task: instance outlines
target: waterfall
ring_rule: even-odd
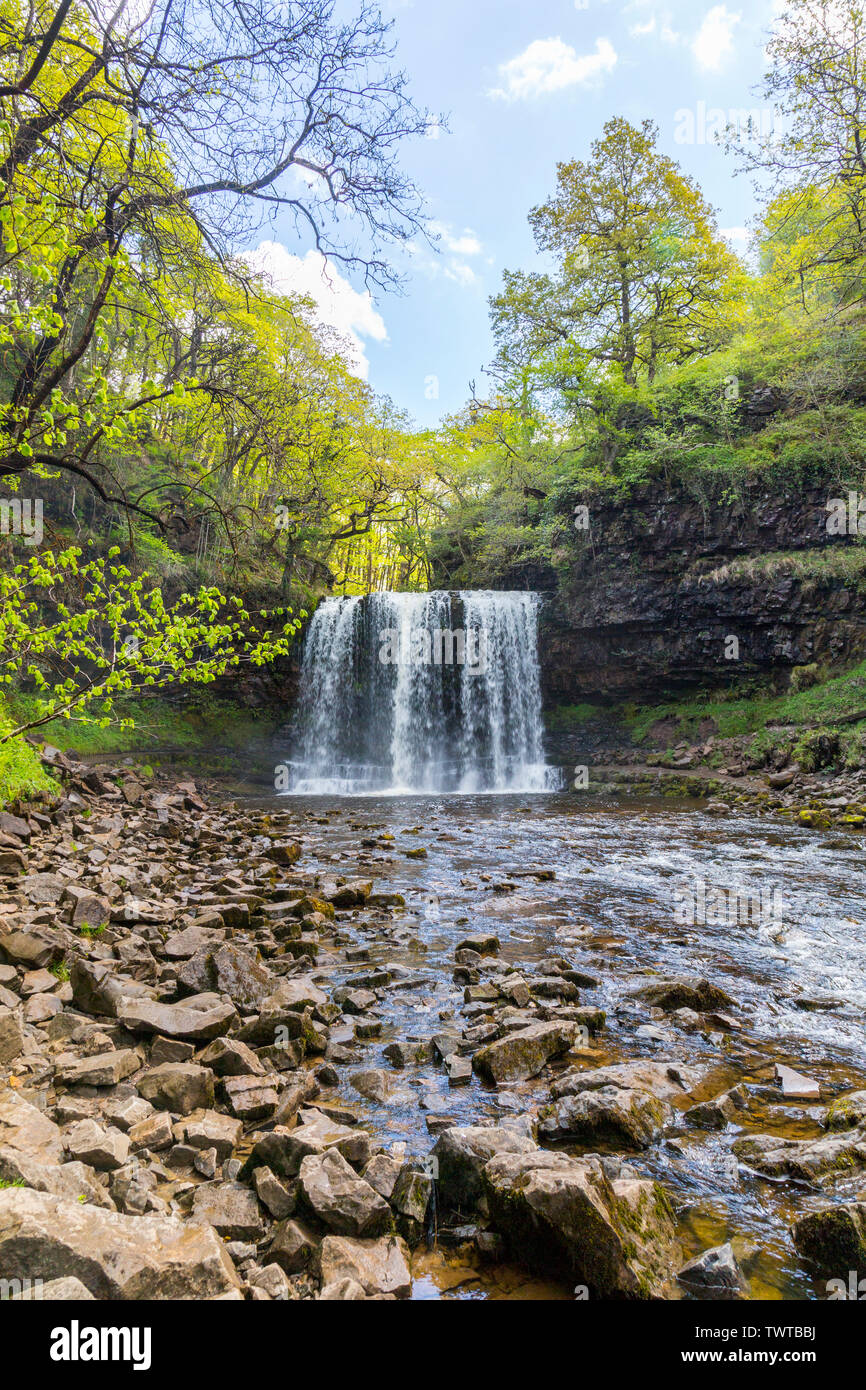
[[[550,790],[559,782],[556,774],[544,764],[537,644],[537,595],[527,593],[479,591],[380,594],[324,599],[314,614],[303,647],[299,704],[295,721],[292,756],[288,761],[290,792],[312,794],[527,792]]]

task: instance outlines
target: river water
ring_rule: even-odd
[[[389,962],[403,967],[403,980],[380,993],[381,1037],[363,1048],[363,1066],[387,1066],[380,1053],[390,1040],[423,1043],[452,1020],[462,1027],[463,987],[452,980],[455,944],[471,932],[496,932],[506,961],[532,965],[552,953],[598,979],[598,988],[581,989],[581,1001],[607,1010],[607,1027],[594,1041],[598,1065],[641,1058],[687,1062],[709,1069],[706,1095],[745,1081],[752,1099],[744,1123],[713,1134],[682,1128],[630,1162],[663,1182],[675,1202],[686,1257],[731,1238],[756,1297],[810,1299],[822,1292],[800,1267],[787,1230],[793,1216],[828,1198],[806,1186],[765,1181],[731,1161],[731,1143],[746,1132],[818,1137],[823,1104],[781,1100],[772,1087],[773,1063],[784,1062],[820,1081],[824,1098],[866,1083],[866,871],[860,839],[834,832],[824,834],[758,817],[712,818],[692,802],[589,799],[573,792],[543,795],[279,797],[276,804],[293,817],[321,874],[374,877],[376,892],[400,892],[407,904],[396,916],[370,907],[342,920],[337,946],[321,951],[318,964],[332,983]],[[366,1103],[347,1087],[340,1099],[387,1144],[405,1143],[409,1153],[424,1154],[432,1147],[427,1118],[446,1114],[464,1123],[533,1111],[547,1101],[549,1081],[538,1079],[497,1091],[474,1078],[469,1086],[450,1088],[443,1070],[433,1062],[394,1071],[386,1104]],[[666,1015],[651,1019],[627,997],[635,977],[647,971],[706,976],[733,996],[740,1030],[714,1033],[686,1032]],[[523,1298],[569,1295],[510,1268],[495,1271],[440,1250],[415,1256],[415,1297]],[[760,920],[685,921],[682,904],[701,887],[774,905]],[[857,1178],[833,1189],[834,1201],[857,1194]],[[366,947],[369,961],[346,963],[346,947]],[[555,871],[554,880],[530,876],[533,869]]]

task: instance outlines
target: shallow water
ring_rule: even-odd
[[[775,1061],[783,1061],[821,1081],[825,1101],[837,1092],[866,1083],[866,868],[860,840],[837,832],[823,834],[759,817],[711,818],[692,803],[590,800],[561,794],[488,797],[278,798],[277,805],[317,836],[318,869],[326,875],[375,877],[375,890],[403,893],[407,906],[396,919],[411,940],[394,941],[395,916],[368,908],[340,921],[341,943],[369,949],[369,960],[346,965],[340,953],[321,951],[318,965],[340,981],[392,960],[411,970],[407,982],[381,992],[382,1036],[364,1047],[364,1065],[382,1065],[381,1050],[391,1040],[423,1042],[453,1020],[462,1027],[463,988],[452,982],[454,946],[467,934],[488,930],[500,936],[503,957],[518,964],[556,953],[600,980],[598,989],[581,989],[581,1002],[607,1009],[607,1028],[595,1042],[598,1064],[643,1057],[713,1066],[714,1092],[742,1080],[770,1086]],[[822,1290],[799,1267],[787,1230],[793,1215],[827,1198],[802,1186],[759,1179],[731,1163],[730,1145],[744,1130],[730,1125],[718,1135],[687,1131],[628,1161],[665,1182],[679,1209],[680,1231],[687,1256],[732,1237],[756,1298],[811,1298]],[[548,1100],[548,1083],[538,1079],[497,1092],[474,1077],[470,1085],[451,1089],[442,1069],[428,1063],[392,1073],[392,1089],[385,1106],[368,1103],[347,1088],[340,1097],[387,1143],[405,1141],[409,1153],[426,1153],[434,1144],[425,1124],[429,1114],[446,1114],[464,1122],[531,1110]],[[735,999],[742,1032],[686,1033],[664,1016],[651,1022],[625,998],[635,976],[647,971],[706,975]],[[416,1297],[547,1298],[558,1290],[510,1269],[493,1271],[446,1250],[416,1256]],[[773,913],[757,921],[713,920],[682,923],[682,893],[701,880],[708,895],[716,887],[773,905]],[[749,1110],[748,1130],[800,1137],[818,1133],[822,1106],[802,1101],[780,1103],[770,1092]],[[552,882],[523,875],[532,868],[556,871]],[[833,1196],[853,1196],[859,1188],[855,1178]],[[424,847],[427,858],[406,858],[406,851]]]

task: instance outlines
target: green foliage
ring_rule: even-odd
[[[238,597],[226,597],[212,586],[184,595],[172,606],[166,608],[160,588],[152,586],[146,576],[133,577],[128,567],[116,563],[116,549],[103,558],[85,560],[79,547],[56,553],[44,552],[0,575],[0,685],[29,683],[36,691],[36,709],[0,735],[0,744],[59,718],[83,720],[106,728],[114,719],[117,699],[175,684],[208,684],[242,663],[258,667],[287,654],[300,623],[284,610],[260,611],[253,620]]]

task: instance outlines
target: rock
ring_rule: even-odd
[[[253,953],[233,943],[224,943],[214,947],[203,948],[178,969],[178,984],[194,996],[206,993],[227,994],[242,1014],[257,1013],[273,990],[275,979]]]
[[[132,1152],[136,1153],[144,1151],[157,1152],[170,1148],[174,1142],[173,1124],[170,1115],[164,1112],[155,1112],[130,1127],[127,1132]]]
[[[748,1295],[748,1286],[736,1259],[731,1244],[727,1243],[708,1250],[690,1261],[677,1272],[677,1280],[692,1293],[699,1297],[726,1300],[742,1299]]]
[[[74,1277],[63,1277],[24,1289],[19,1293],[9,1294],[9,1301],[93,1301],[94,1297],[80,1280]]]
[[[629,993],[628,997],[638,999],[652,1006],[671,1012],[683,1008],[691,1009],[698,1013],[731,1005],[735,1003],[725,992],[702,977],[657,977]]]
[[[646,1092],[660,1100],[668,1100],[685,1095],[701,1081],[701,1070],[678,1063],[659,1063],[648,1060],[588,1069],[574,1068],[556,1079],[551,1086],[551,1094],[556,1099],[583,1091],[611,1086],[621,1089],[632,1089]]]
[[[783,1096],[787,1098],[820,1099],[820,1087],[818,1082],[797,1072],[792,1069],[780,1064],[775,1065],[775,1078],[781,1085]]]
[[[169,1217],[129,1216],[23,1189],[0,1190],[0,1267],[5,1278],[78,1278],[96,1299],[141,1300],[211,1299],[225,1297],[240,1287],[237,1274],[213,1229]]]
[[[866,1127],[866,1090],[860,1090],[836,1099],[830,1106],[827,1113],[826,1124],[829,1129],[837,1131],[862,1126]]]
[[[70,981],[75,1006],[85,1013],[115,1017],[119,1005],[124,996],[126,982],[121,982],[107,965],[88,961],[76,956],[70,968]],[[134,993],[136,987],[130,981],[130,993]]]
[[[480,934],[464,938],[456,947],[457,951],[472,951],[480,956],[500,953],[500,942],[497,936],[492,934]]]
[[[376,1154],[363,1169],[362,1177],[385,1199],[389,1203],[403,1166],[397,1159],[386,1154]]]
[[[16,1013],[10,1008],[0,1005],[0,1067],[15,1060],[24,1051],[24,1037]]]
[[[280,1098],[275,1077],[253,1075],[224,1078],[221,1088],[232,1114],[245,1123],[274,1116]]]
[[[19,817],[4,811],[0,811],[0,835],[12,836],[28,845],[32,836],[28,822]]]
[[[276,1263],[289,1275],[300,1272],[308,1266],[318,1251],[319,1242],[316,1236],[300,1222],[293,1220],[286,1220],[280,1224],[268,1249],[268,1259]]]
[[[370,1137],[364,1130],[334,1123],[319,1113],[306,1112],[310,1117],[291,1130],[284,1126],[277,1126],[269,1133],[258,1136],[241,1176],[246,1176],[259,1166],[266,1166],[282,1177],[297,1177],[303,1159],[311,1154],[322,1154],[329,1148],[336,1148],[348,1162],[361,1166],[370,1160]]]
[[[383,1055],[391,1064],[395,1068],[400,1069],[405,1067],[411,1059],[411,1054],[409,1049],[403,1044],[395,1042],[390,1044],[383,1049]]]
[[[13,931],[0,938],[0,950],[7,959],[15,964],[24,966],[28,969],[36,969],[45,968],[63,957],[63,948],[59,941],[50,939],[35,932]]]
[[[205,1048],[200,1057],[201,1064],[207,1067],[220,1076],[263,1075],[266,1069],[255,1053],[247,1044],[234,1039],[217,1038]]]
[[[386,1237],[376,1240],[360,1240],[337,1236],[327,1236],[322,1244],[320,1256],[320,1266],[323,1287],[328,1287],[348,1279],[360,1285],[369,1297],[391,1295],[397,1298],[409,1298],[411,1291],[411,1279],[405,1243],[400,1237]]]
[[[194,923],[187,928],[168,937],[162,949],[167,960],[182,960],[192,958],[198,951],[216,948],[225,938],[225,927],[205,927]]]
[[[66,1149],[75,1159],[101,1171],[110,1171],[122,1167],[129,1157],[130,1143],[129,1137],[120,1130],[103,1127],[93,1120],[87,1119],[76,1125],[65,1140]]]
[[[64,1153],[63,1137],[59,1126],[46,1116],[34,1105],[8,1089],[0,1093],[0,1146],[43,1164],[57,1164],[62,1161]]]
[[[252,1176],[258,1197],[275,1220],[280,1221],[293,1214],[296,1207],[296,1193],[279,1180],[270,1169],[262,1167],[255,1170]]]
[[[366,1098],[379,1102],[384,1102],[387,1090],[387,1074],[377,1068],[350,1073],[349,1082],[358,1093]]]
[[[455,1126],[445,1130],[435,1144],[431,1154],[438,1164],[438,1188],[441,1201],[458,1211],[469,1212],[475,1209],[484,1197],[483,1169],[491,1158],[499,1153],[526,1154],[536,1153],[536,1146],[531,1139],[508,1130],[492,1127],[473,1126],[465,1127]]]
[[[739,1138],[732,1146],[733,1152],[742,1162],[764,1176],[798,1178],[811,1182],[820,1177],[840,1172],[850,1172],[866,1165],[866,1132],[859,1130],[832,1134],[818,1139],[792,1140],[773,1135],[758,1135]]]
[[[214,1085],[212,1073],[206,1068],[193,1063],[166,1063],[145,1071],[136,1084],[139,1094],[156,1107],[182,1115],[188,1115],[198,1109],[210,1109],[214,1102]]]
[[[132,1049],[102,1053],[91,1057],[81,1058],[58,1069],[57,1079],[67,1085],[87,1085],[100,1088],[114,1086],[140,1069],[141,1063],[137,1053]]]
[[[117,1019],[133,1033],[160,1033],[170,1037],[201,1041],[208,1041],[229,1031],[237,1023],[237,1015],[233,1006],[220,1000],[211,993],[189,998],[178,1004],[166,1004],[144,999],[135,1000],[124,998],[117,1008]]]
[[[866,1201],[837,1205],[811,1212],[796,1219],[792,1228],[793,1241],[798,1253],[820,1276],[845,1278],[851,1269],[859,1274],[866,1272]]]
[[[346,1278],[323,1286],[318,1296],[319,1301],[353,1301],[366,1300],[368,1296],[364,1288],[355,1279]]]
[[[185,1122],[182,1127],[183,1138],[186,1143],[199,1150],[215,1149],[219,1162],[229,1157],[240,1142],[243,1132],[243,1126],[240,1121],[213,1110],[206,1110],[201,1114],[197,1114]]]
[[[571,1140],[593,1147],[644,1149],[659,1138],[663,1125],[671,1119],[672,1112],[667,1103],[640,1090],[625,1090],[610,1085],[566,1096],[555,1103],[539,1122],[539,1135],[548,1140]]]
[[[534,1154],[504,1152],[491,1159],[482,1172],[493,1226],[504,1236],[512,1256],[549,1277],[553,1273],[587,1286],[592,1297],[648,1298],[662,1295],[670,1280],[670,1262],[674,1244],[674,1218],[663,1188],[651,1180],[625,1176],[609,1178],[599,1158],[573,1158],[564,1154],[538,1151]]]
[[[388,1205],[375,1189],[354,1171],[338,1151],[332,1149],[322,1154],[307,1156],[301,1163],[299,1174],[300,1189],[306,1204],[316,1217],[337,1234],[359,1237],[373,1237],[385,1234],[391,1227],[391,1213]]]
[[[209,1223],[224,1237],[229,1239],[257,1241],[265,1231],[257,1196],[248,1186],[236,1181],[203,1183],[196,1188],[193,1200],[192,1217],[194,1221]]]
[[[473,1067],[483,1078],[496,1083],[522,1081],[538,1074],[551,1058],[569,1050],[575,1040],[576,1032],[574,1025],[551,1022],[534,1024],[511,1034],[479,1050],[473,1057]]]
[[[695,1104],[687,1109],[682,1116],[685,1122],[695,1128],[711,1131],[725,1129],[728,1123],[735,1121],[737,1117],[748,1105],[747,1095],[741,1088],[736,1087],[729,1091],[709,1100]]]

